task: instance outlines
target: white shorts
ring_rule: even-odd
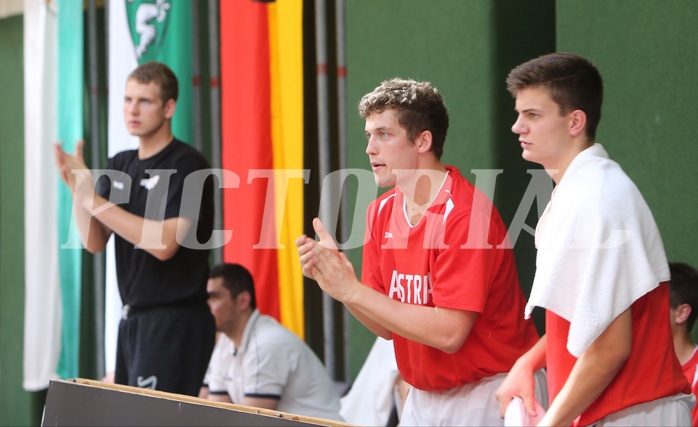
[[[404,405],[399,425],[404,426],[503,426],[504,422],[499,413],[499,404],[495,396],[496,391],[504,380],[507,374],[502,373],[481,380],[475,383],[471,383],[442,392],[430,392],[411,388]],[[548,400],[547,385],[544,371],[537,371],[534,376],[536,384],[535,397],[546,409]]]
[[[691,411],[696,403],[695,395],[681,393],[676,395],[632,406],[613,413],[608,415],[592,425],[596,427],[617,426],[691,426]]]

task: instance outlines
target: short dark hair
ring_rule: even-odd
[[[158,85],[161,90],[161,97],[163,105],[171,99],[176,101],[178,97],[178,81],[176,76],[172,70],[166,65],[162,63],[154,61],[150,61],[140,65],[130,73],[127,80],[134,79],[140,83],[147,84],[152,82]]]
[[[596,131],[601,118],[601,110],[603,98],[603,80],[597,68],[588,60],[578,55],[564,52],[559,52],[538,57],[515,67],[509,74],[506,80],[508,91],[514,96],[523,89],[541,87],[549,89],[552,99],[560,106],[560,114],[564,115],[574,110],[583,110],[587,116],[586,133],[589,139],[593,141],[596,135]]]
[[[375,113],[380,113],[391,108],[396,111],[396,117],[399,123],[406,131],[411,141],[415,140],[422,131],[429,130],[432,135],[432,145],[431,149],[437,158],[441,158],[449,124],[448,110],[441,94],[428,82],[419,82],[408,79],[395,78],[383,82],[371,92],[363,96],[358,105],[359,115],[365,119]]]
[[[211,270],[209,274],[210,279],[222,278],[224,286],[230,293],[233,299],[246,290],[250,295],[250,307],[254,310],[256,307],[256,296],[254,286],[254,281],[249,271],[243,266],[239,264],[229,263],[225,263],[214,266]]]
[[[691,312],[687,320],[687,326],[689,331],[693,329],[695,322],[698,317],[698,271],[690,265],[679,262],[671,262],[669,265],[671,277],[670,282],[670,306],[674,309],[683,304],[688,304],[691,308]]]

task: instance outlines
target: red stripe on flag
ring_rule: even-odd
[[[271,87],[267,4],[250,1],[220,1],[221,54],[222,107],[222,165],[224,169],[232,171],[240,177],[239,188],[225,189],[223,196],[223,214],[225,230],[233,230],[232,240],[224,247],[224,258],[226,262],[238,263],[248,268],[254,277],[258,307],[262,313],[280,319],[278,283],[277,249],[252,249],[260,241],[262,220],[266,209],[275,209],[265,203],[268,183],[266,179],[257,178],[248,184],[250,169],[273,169],[273,156],[271,130]]]

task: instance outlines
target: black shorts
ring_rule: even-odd
[[[175,304],[130,311],[127,318],[122,318],[119,328],[115,374],[115,383],[194,396],[198,395],[215,343],[215,321],[207,305],[203,300],[195,303]]]

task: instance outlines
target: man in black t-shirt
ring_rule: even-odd
[[[107,170],[95,184],[82,156],[82,140],[77,143],[75,155],[68,154],[57,144],[55,155],[61,178],[71,189],[74,207],[73,211],[83,244],[92,253],[103,251],[111,234],[115,234],[115,255],[120,296],[124,305],[117,347],[115,382],[194,396],[198,394],[214,344],[215,324],[206,303],[207,293],[209,243],[213,227],[213,186],[208,163],[202,154],[175,138],[172,133],[171,120],[175,112],[178,87],[176,76],[165,64],[150,62],[137,67],[127,78],[124,102],[124,120],[130,134],[139,137],[139,149],[121,152],[109,160]]]

